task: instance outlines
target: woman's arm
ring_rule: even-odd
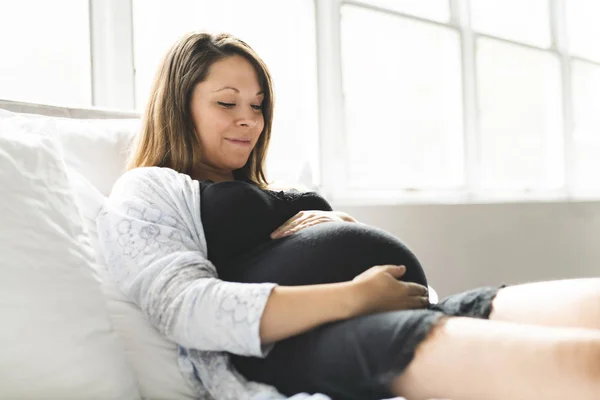
[[[166,337],[184,347],[207,351],[225,351],[241,355],[261,357],[268,353],[269,348],[262,345],[259,334],[260,319],[275,283],[257,283],[249,284],[223,281],[218,279],[215,267],[207,258],[206,245],[200,215],[198,183],[187,176],[166,168],[149,167],[132,170],[123,175],[116,183],[107,202],[97,218],[99,238],[111,276],[123,293],[140,308],[151,324]]]
[[[273,289],[267,303],[261,319],[260,328],[260,336],[262,344],[269,344],[304,332],[323,324],[349,318],[353,316],[357,307],[357,303],[352,282],[302,286],[278,286]]]
[[[322,324],[369,312],[412,307],[408,302],[404,285],[414,285],[397,281],[394,272],[380,269],[365,280],[362,273],[353,282],[293,287],[280,287],[273,283],[246,283],[228,282],[218,279],[216,269],[206,257],[206,246],[200,218],[199,191],[189,176],[164,168],[150,167],[130,171],[119,179],[97,221],[99,237],[105,254],[109,271],[121,290],[139,307],[153,325],[164,335],[182,346],[199,350],[222,351],[243,355],[261,357],[268,353],[271,343],[306,331]]]
[[[265,307],[260,324],[260,335],[262,344],[267,344],[299,334],[323,324],[370,313],[396,310],[425,308],[428,304],[427,287],[414,283],[397,280],[406,272],[406,267],[393,265],[382,265],[372,267],[356,277],[353,281],[339,283],[290,287],[278,286],[273,289]]]

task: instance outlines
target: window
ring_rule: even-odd
[[[569,0],[564,2],[566,10],[566,23],[568,32],[569,46],[571,53],[576,56],[589,59],[600,62],[600,47],[597,40],[600,36],[600,24],[598,24],[598,17],[600,14],[600,3],[596,1],[582,0]]]
[[[0,5],[0,52],[3,56],[0,65],[0,98],[28,102],[77,106],[92,106],[89,18],[88,2],[77,0],[60,0],[50,1],[22,0],[6,2]]]
[[[472,26],[475,31],[528,44],[546,48],[550,46],[551,41],[549,17],[549,0],[476,0],[470,2],[471,10]]]
[[[447,22],[450,16],[449,1],[447,0],[383,0],[362,0],[361,3],[383,8],[388,10],[397,11],[401,13],[410,14],[419,17],[443,22]]]
[[[563,133],[561,105],[560,66],[556,55],[540,50],[533,50],[491,39],[482,38],[477,41],[477,80],[480,118],[481,166],[481,181],[482,189],[494,191],[557,189],[564,184]]]
[[[565,1],[533,0],[496,0],[420,2],[385,0],[352,0],[341,6],[341,45],[347,179],[338,200],[412,199],[416,193],[426,199],[439,195],[454,201],[460,193],[478,198],[520,199],[531,196],[600,195],[600,182],[595,175],[600,168],[600,119],[597,112],[600,107],[600,51],[594,40],[600,33],[594,18],[600,7],[584,0]]]
[[[459,35],[455,31],[432,25],[354,6],[343,6],[342,11],[342,72],[345,97],[347,148],[350,186],[357,188],[455,188],[464,184],[463,163],[462,103]],[[378,32],[374,36],[365,32]]]
[[[583,196],[600,194],[600,180],[598,176],[600,169],[600,116],[600,66],[591,63],[580,61],[573,61],[572,66],[574,122],[574,128],[573,132],[575,169],[573,182],[575,193]]]
[[[391,201],[442,197],[458,202],[469,198],[515,200],[532,197],[600,197],[600,157],[600,47],[596,43],[600,33],[598,2],[586,0],[307,0],[170,0],[133,0],[129,3],[73,0],[0,2],[0,53],[6,55],[0,65],[0,98],[34,102],[80,106],[99,105],[112,108],[129,106],[135,96],[137,111],[143,111],[159,61],[174,41],[187,31],[231,32],[250,44],[269,66],[273,78],[276,102],[271,148],[267,160],[268,178],[277,181],[299,181],[321,189],[334,201]],[[321,87],[317,87],[317,67],[322,74]],[[327,164],[327,170],[319,168],[319,160]],[[129,99],[118,104],[117,97]]]
[[[312,172],[313,184],[318,183],[318,142],[316,56],[314,5],[312,0],[296,0],[283,2],[279,0],[260,0],[249,2],[233,0],[214,1],[182,0],[168,2],[133,0],[134,52],[136,76],[136,96],[139,109],[144,107],[155,71],[162,56],[175,40],[187,31],[198,30],[232,33],[247,42],[263,59],[271,72],[275,94],[275,112],[271,144],[267,162],[268,179],[279,181],[294,181],[309,168]]]

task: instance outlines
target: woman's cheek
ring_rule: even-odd
[[[257,138],[259,138],[264,128],[264,118],[260,118],[257,125]]]

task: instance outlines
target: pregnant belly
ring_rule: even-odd
[[[306,228],[290,236],[270,241],[260,246],[232,266],[216,265],[220,276],[223,280],[248,283],[271,282],[289,286],[339,282],[351,280],[357,275],[375,265],[388,264],[406,265],[407,271],[402,280],[414,282],[427,285],[425,274],[418,260],[411,250],[396,237],[380,229],[356,223],[329,222]]]

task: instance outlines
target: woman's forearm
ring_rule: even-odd
[[[343,282],[339,283],[299,286],[277,286],[272,291],[262,316],[260,326],[260,336],[262,344],[269,344],[304,332],[326,323],[349,318],[355,315],[358,306],[354,288],[353,282]]]

